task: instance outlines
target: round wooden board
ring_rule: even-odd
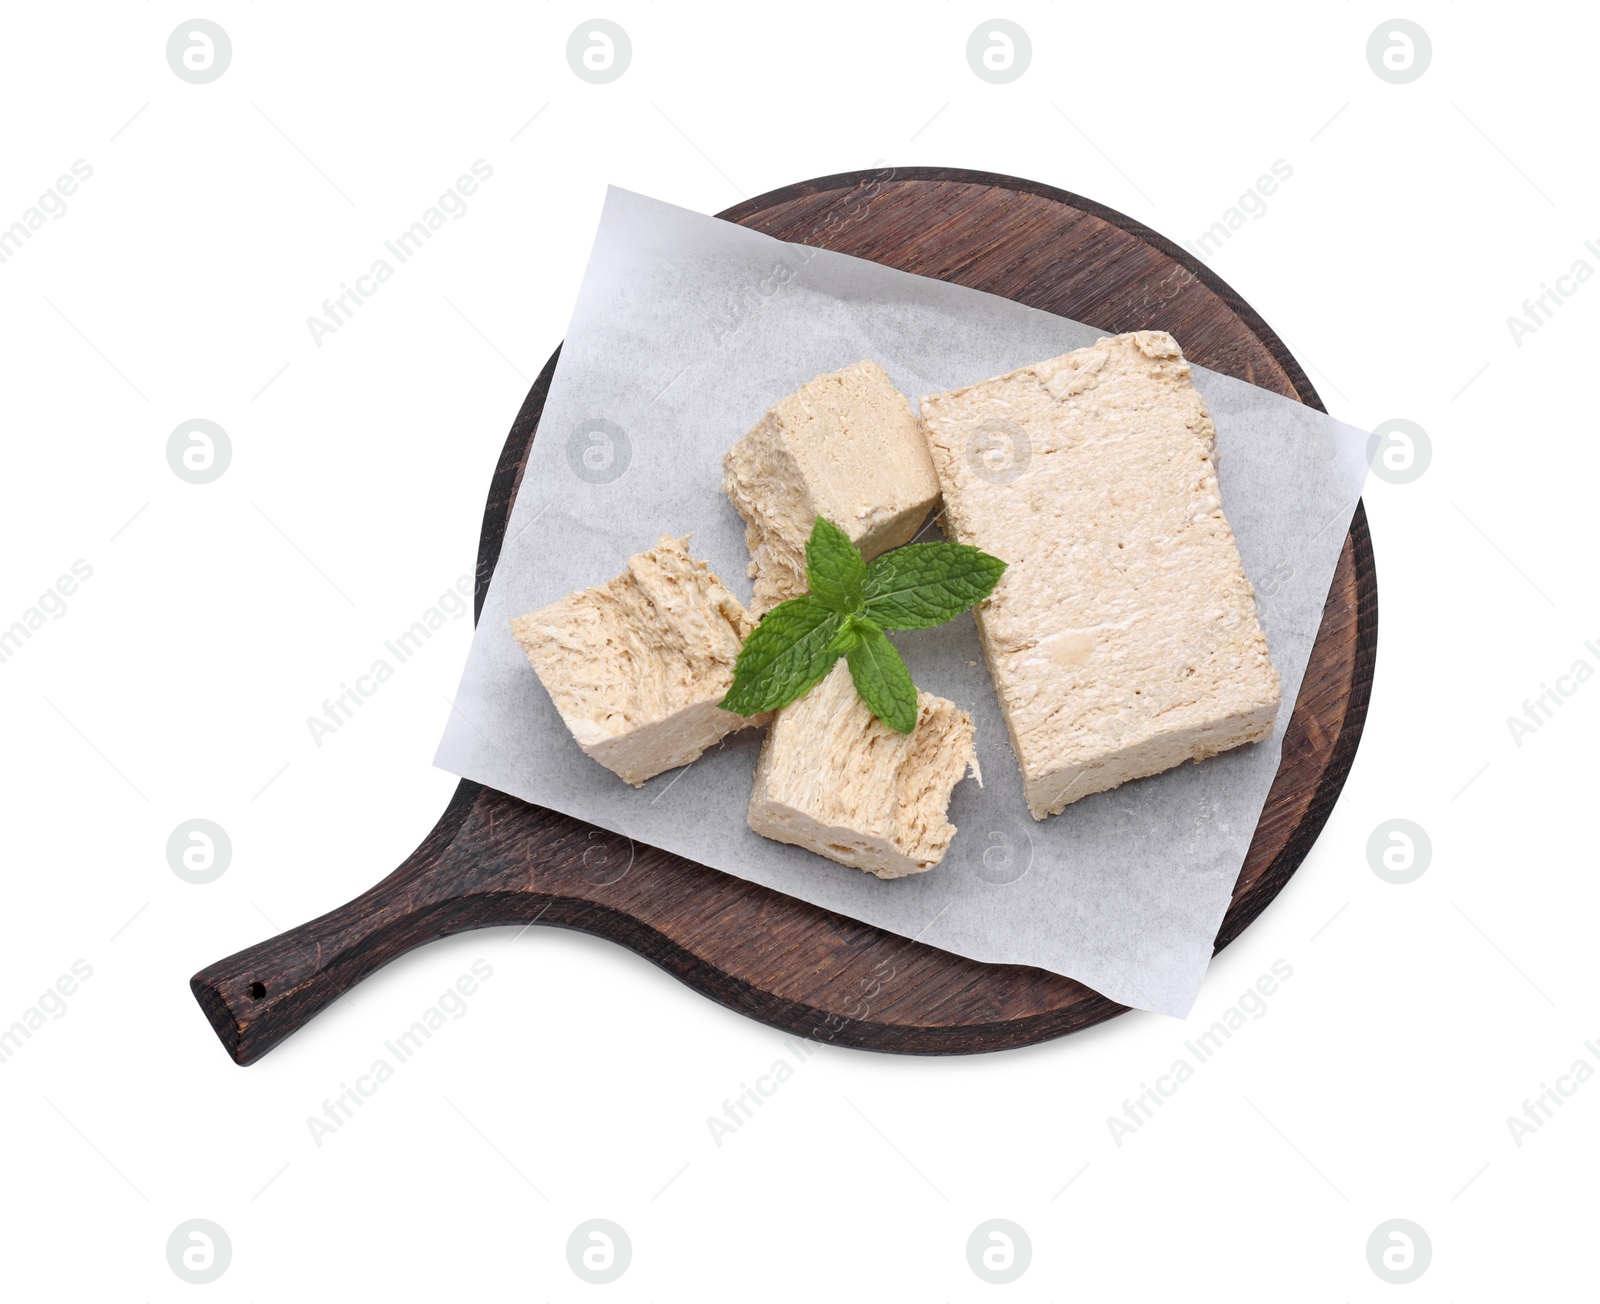
[[[261,1056],[353,984],[405,951],[440,936],[490,925],[533,922],[585,931],[628,946],[719,1003],[785,1031],[852,1047],[923,1054],[971,1053],[1032,1044],[1097,1024],[1126,1008],[1071,980],[1035,968],[980,963],[898,936],[464,780],[436,826],[405,864],[352,903],[206,968],[190,987],[229,1052],[242,1065]],[[1255,312],[1211,272],[1169,241],[1119,213],[1050,187],[992,174],[921,168],[841,175],[804,182],[748,201],[719,215],[784,240],[829,248],[994,293],[1116,333],[1145,327],[1169,331],[1192,361],[1323,408],[1295,360]],[[1323,826],[1353,762],[1370,694],[1377,634],[1376,576],[1365,515],[1359,505],[1339,558],[1320,629],[1283,746],[1283,757],[1216,941],[1220,950],[1255,919],[1299,866]],[[552,355],[522,406],[496,468],[485,512],[477,570],[477,607],[480,612],[556,363]]]
[[[717,215],[779,239],[838,251],[995,294],[1115,333],[1150,328],[1171,332],[1191,361],[1327,411],[1296,360],[1256,312],[1206,266],[1171,241],[1121,213],[1057,188],[1008,176],[944,168],[906,168],[839,174],[798,183],[746,201]],[[686,982],[726,1005],[788,1031],[862,1048],[913,1053],[967,1053],[1031,1044],[1091,1026],[1126,1010],[1073,980],[1033,968],[973,962],[853,921],[695,864],[691,877],[706,890],[729,898],[718,909],[696,891],[694,904],[648,921],[689,953],[674,961],[618,924],[589,928],[657,958]],[[1298,868],[1322,829],[1352,766],[1370,697],[1377,642],[1377,576],[1364,508],[1359,503],[1338,561],[1321,625],[1285,738],[1281,762],[1217,938],[1219,951],[1252,923]],[[476,584],[480,609],[560,350],[539,375],[509,435],[485,513]],[[668,856],[681,875],[692,863]]]

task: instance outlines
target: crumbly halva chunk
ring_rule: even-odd
[[[1223,512],[1216,472],[1215,428],[1176,342],[1166,332],[1144,331],[1100,340],[1093,346],[921,401],[922,420],[944,497],[946,529],[955,538],[1007,559],[1010,568],[976,614],[985,652],[1022,772],[1030,811],[1039,820],[1090,794],[1271,735],[1281,691],[1234,537]]]
[[[918,721],[912,734],[899,734],[877,719],[859,697],[844,660],[808,694],[775,714],[760,756],[748,812],[749,827],[764,836],[795,845],[886,880],[922,872],[940,863],[957,829],[945,817],[952,790],[970,765],[977,772],[971,716],[943,698],[918,693]]]
[[[745,522],[754,592],[751,612],[756,618],[778,603],[807,592],[805,545],[817,515],[843,529],[867,560],[913,539],[937,499],[939,486],[914,413],[878,363],[866,360],[817,378],[776,404],[724,457],[724,490]]]
[[[635,786],[664,771],[689,763],[727,733],[765,720],[721,710],[716,704],[729,690],[739,649],[753,624],[742,606],[703,562],[689,556],[688,539],[663,536],[652,549],[629,558],[621,576],[511,620],[510,627],[570,731],[584,752]]]

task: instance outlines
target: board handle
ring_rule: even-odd
[[[468,853],[455,853],[456,837],[483,788],[463,780],[445,813],[425,840],[395,872],[346,905],[206,967],[191,978],[190,988],[226,1050],[238,1065],[251,1064],[374,971],[418,945],[452,933],[499,922],[513,922],[541,902],[527,893],[474,892],[466,881]],[[484,907],[484,896],[502,898],[505,918]]]
[[[190,988],[226,1050],[239,1065],[248,1065],[311,1019],[379,965],[389,948],[384,911],[371,892],[321,917],[227,957],[203,969],[190,979]]]

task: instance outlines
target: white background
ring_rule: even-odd
[[[436,8],[215,3],[234,52],[221,78],[195,86],[167,66],[166,39],[194,10],[151,4],[9,7],[0,55],[0,228],[22,217],[79,158],[94,174],[0,269],[4,444],[0,628],[21,617],[76,559],[94,573],[0,669],[8,848],[0,1028],[82,959],[94,973],[0,1068],[7,1137],[0,1215],[8,1299],[191,1299],[165,1258],[171,1231],[196,1217],[226,1229],[233,1258],[204,1299],[640,1299],[988,1298],[965,1253],[974,1227],[1009,1218],[1033,1244],[1016,1299],[1389,1299],[1365,1252],[1370,1232],[1397,1217],[1426,1229],[1433,1260],[1408,1297],[1465,1302],[1588,1292],[1600,1080],[1586,1082],[1519,1145],[1506,1123],[1600,1039],[1593,961],[1592,681],[1518,746],[1505,721],[1600,642],[1591,578],[1595,424],[1588,399],[1600,286],[1586,282],[1519,346],[1506,320],[1600,241],[1586,61],[1598,34],[1577,9],[1417,3],[1433,61],[1410,85],[1380,80],[1365,51],[1388,6],[1009,5],[1034,47],[1025,75],[997,86],[970,71],[965,43],[990,6],[811,3],[796,10],[620,3],[601,11],[629,32],[633,62],[616,82],[588,85],[567,66],[567,35],[594,11],[564,3]],[[1368,490],[1382,601],[1378,677],[1359,759],[1322,839],[1278,901],[1214,966],[1188,1023],[1134,1013],[1088,1033],[1004,1056],[919,1061],[825,1048],[803,1062],[774,1032],[715,1006],[624,950],[572,933],[492,930],[429,946],[392,965],[249,1070],[228,1061],[186,988],[195,969],[346,900],[394,867],[433,824],[456,782],[429,765],[471,631],[456,619],[319,748],[304,723],[473,565],[488,477],[528,384],[561,337],[608,181],[708,213],[793,180],[877,164],[941,164],[1020,174],[1098,199],[1181,241],[1194,240],[1280,158],[1294,175],[1211,261],[1290,343],[1335,415],[1363,427],[1402,416],[1429,432],[1434,455],[1418,480]],[[319,348],[305,321],[480,158],[494,169],[467,209]],[[477,959],[494,972],[449,1025],[320,1146],[306,1124]],[[1277,959],[1294,969],[1265,1009],[1119,1146],[1107,1123]],[[235,848],[222,878],[196,887],[168,869],[167,835],[194,816],[221,823]],[[568,1233],[596,1216],[622,1225],[634,1249],[627,1273],[600,1289],[567,1267]],[[166,464],[168,434],[198,416],[228,431],[233,462],[214,484],[185,484]],[[1368,867],[1368,835],[1397,816],[1432,835],[1427,872],[1397,887]],[[719,1147],[705,1120],[783,1057],[794,1076]]]

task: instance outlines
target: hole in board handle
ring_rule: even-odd
[[[249,984],[248,993],[252,1000],[259,1000],[264,998],[267,993],[266,987],[262,982],[256,981]]]

